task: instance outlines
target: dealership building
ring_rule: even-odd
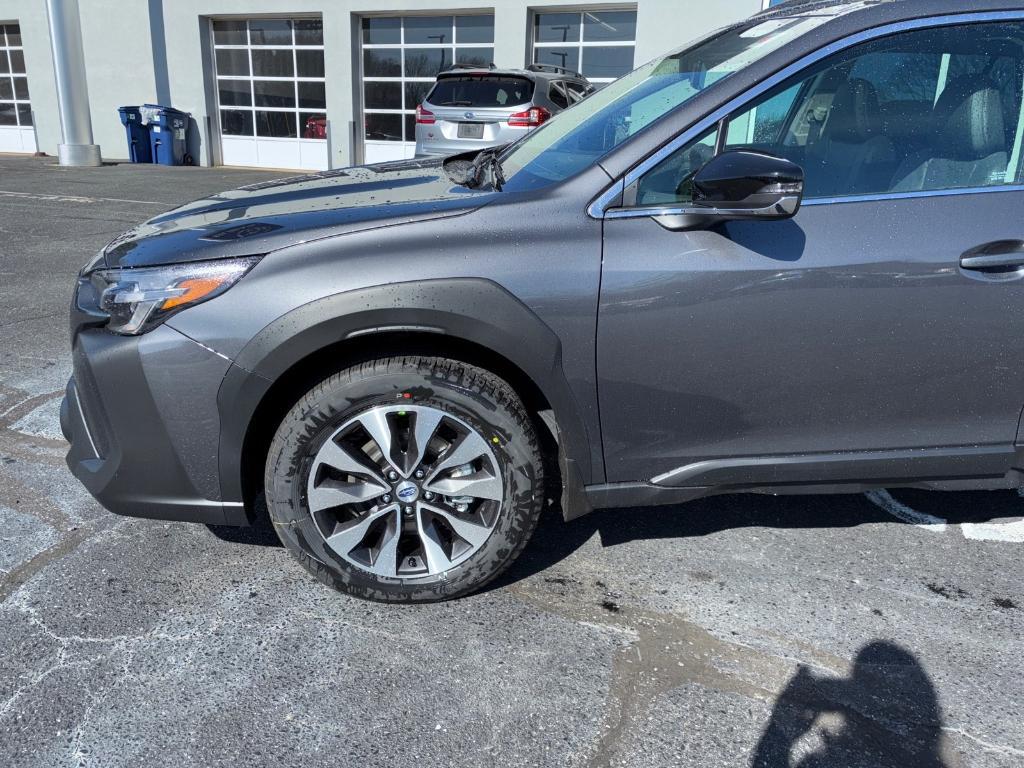
[[[439,71],[457,63],[519,67],[532,63],[555,65],[580,72],[600,87],[639,64],[717,28],[761,10],[765,0],[639,0],[631,4],[546,2],[542,0],[492,0],[488,6],[472,0],[164,0],[79,0],[82,48],[93,137],[106,160],[129,157],[118,106],[158,103],[192,114],[190,152],[198,164],[318,170],[413,156],[415,111]],[[0,152],[56,154],[62,141],[54,61],[46,4],[43,0],[0,0]]]

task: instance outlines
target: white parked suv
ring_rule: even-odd
[[[416,156],[444,156],[510,143],[542,124],[554,114],[583,99],[596,89],[582,75],[560,67],[534,64],[524,69],[503,69],[458,65],[438,75],[437,81],[416,113]]]

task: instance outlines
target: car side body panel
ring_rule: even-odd
[[[613,485],[635,483],[638,474],[661,468],[650,482],[660,485],[788,491],[804,485],[839,490],[879,484],[1013,486],[1021,461],[1017,446],[1024,373],[1012,351],[1022,287],[1019,275],[984,276],[957,268],[960,252],[994,240],[1019,238],[1020,189],[1006,188],[905,196],[909,199],[813,201],[792,221],[773,224],[731,223],[692,233],[670,233],[647,218],[607,220],[599,351],[600,385],[608,478]],[[833,47],[840,35],[860,33],[865,23],[899,21],[915,3],[907,1],[831,23],[815,36]],[[959,23],[1021,16],[1006,3],[980,3],[969,10],[995,13],[957,16]],[[634,340],[639,322],[648,338],[679,332],[639,358],[622,333],[627,324]],[[752,94],[738,93],[732,106],[717,105],[705,122],[726,114]],[[606,157],[604,168],[632,177],[636,172]],[[963,365],[949,366],[950,344],[967,356]],[[965,8],[929,2],[927,10],[955,13]],[[697,121],[685,126],[684,136],[698,134]],[[800,48],[792,45],[781,50],[789,60]],[[877,345],[876,355],[864,356],[863,345]],[[637,386],[652,390],[638,399]]]
[[[329,296],[299,307],[265,327],[241,352],[225,378],[218,395],[221,424],[220,473],[224,498],[240,499],[241,455],[255,412],[273,384],[305,358],[342,342],[340,353],[344,361],[344,340],[358,339],[372,343],[374,336],[392,333],[437,335],[436,345],[443,350],[446,339],[470,342],[486,348],[511,362],[535,383],[551,406],[566,457],[574,471],[580,472],[580,484],[593,477],[592,433],[597,424],[589,424],[563,372],[562,341],[537,315],[496,283],[475,278],[455,278],[382,285]]]
[[[246,391],[244,407],[225,391],[220,398],[224,428],[221,451],[225,498],[237,498],[238,471],[223,467],[249,427],[246,420],[276,376],[318,349],[344,342],[354,332],[364,335],[401,328],[438,337],[444,335],[485,346],[529,375],[552,406],[567,457],[578,470],[582,485],[604,482],[594,365],[602,225],[585,214],[588,197],[609,180],[600,168],[593,167],[571,182],[540,193],[499,193],[488,205],[464,214],[431,221],[384,226],[304,243],[269,254],[228,293],[168,319],[168,326],[235,362],[224,384]],[[253,377],[244,387],[236,379]]]
[[[1010,340],[1024,335],[1024,280],[1018,275],[985,275],[960,269],[959,254],[986,241],[1019,237],[1024,191],[995,192],[804,206],[794,219],[781,222],[731,222],[708,230],[673,232],[646,218],[607,221],[598,354],[608,481],[648,479],[675,471],[673,484],[741,485],[767,482],[762,456],[849,454],[851,479],[1003,474],[1009,469],[1024,392],[1024,361]],[[874,466],[867,475],[855,452],[904,449],[911,453],[943,446],[952,460],[944,470],[934,460]],[[834,465],[826,477],[813,477],[811,462],[788,466],[779,481],[837,479]],[[976,464],[997,448],[1004,464]],[[732,473],[709,461],[728,458]]]

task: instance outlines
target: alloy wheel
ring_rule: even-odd
[[[499,464],[488,440],[466,422],[436,407],[400,404],[375,406],[344,421],[315,453],[306,485],[307,506],[321,535],[333,552],[353,565],[378,576],[392,578],[424,578],[436,576],[469,559],[490,536],[500,516],[504,490]]]

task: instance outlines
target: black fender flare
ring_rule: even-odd
[[[510,292],[492,281],[480,278],[449,278],[386,284],[331,295],[296,308],[267,325],[240,350],[217,392],[221,419],[219,465],[223,500],[243,501],[241,453],[255,413],[274,382],[306,357],[351,338],[396,331],[432,333],[478,344],[505,358],[530,378],[549,403],[556,422],[564,484],[572,501],[587,483],[593,482],[592,446],[600,444],[598,435],[591,436],[562,368],[561,341],[546,323]],[[579,516],[574,504],[564,509],[567,517]]]

